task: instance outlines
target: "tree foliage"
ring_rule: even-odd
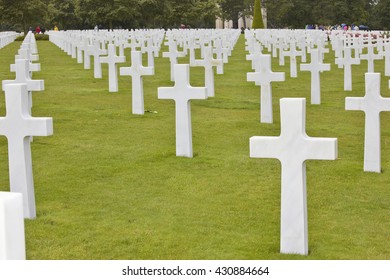
[[[373,28],[378,28],[371,19],[377,18],[378,14],[375,10],[376,3],[380,4],[381,3],[390,2],[390,0],[320,0],[316,1],[308,0],[268,0],[265,4],[267,11],[268,25],[269,27],[280,28],[288,27],[293,28],[302,28],[307,24],[330,25],[343,24],[368,25]],[[381,18],[386,19],[385,13],[379,17]]]
[[[177,28],[182,24],[196,28],[215,28],[215,20],[217,16],[233,21],[233,27],[238,28],[239,19],[249,15],[253,15],[255,0],[0,0],[0,22],[2,30],[26,31],[29,27],[44,26],[49,30],[56,25],[61,29],[83,29],[92,28],[96,25],[106,29],[111,28]],[[260,4],[267,9],[267,27],[272,28],[303,28],[307,24],[332,25],[344,23],[348,24],[367,25],[374,29],[390,29],[390,0],[262,0]]]
[[[259,29],[264,28],[263,18],[262,17],[262,13],[261,9],[260,0],[255,0],[254,8],[254,12],[252,28],[255,29]]]

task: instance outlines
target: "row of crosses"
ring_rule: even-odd
[[[337,138],[315,138],[307,136],[305,129],[305,109],[306,103],[304,98],[281,98],[280,103],[281,125],[281,135],[277,137],[263,137],[255,136],[250,139],[250,158],[277,158],[281,163],[282,168],[281,185],[281,230],[280,249],[281,253],[308,255],[308,235],[306,189],[306,172],[305,161],[313,159],[322,160],[335,160],[337,156]],[[360,110],[365,112],[366,120],[365,133],[364,171],[381,172],[380,161],[380,111],[390,111],[390,99],[380,96],[380,73],[365,73],[366,94],[363,98],[347,97],[345,103],[346,110]],[[247,80],[252,81],[261,86],[261,114],[260,121],[264,123],[272,123],[272,97],[271,82],[278,81],[284,81],[284,73],[278,73],[272,72],[270,62],[271,56],[260,53],[248,55],[246,59],[251,59],[255,72],[247,74]],[[315,48],[311,52],[311,64],[301,64],[301,71],[310,71],[312,80],[311,97],[312,104],[320,104],[320,91],[319,74],[323,71],[330,71],[330,65],[320,63],[321,54]],[[360,60],[351,58],[351,48],[346,46],[344,57],[336,59],[336,63],[345,67],[344,90],[351,90],[351,64],[360,64]],[[290,70],[295,73],[294,69]]]

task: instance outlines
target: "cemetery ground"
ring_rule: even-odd
[[[204,100],[191,100],[194,158],[175,157],[175,109],[173,100],[157,100],[157,87],[171,86],[169,60],[161,56],[155,60],[155,75],[143,77],[146,115],[131,115],[131,78],[119,76],[119,93],[108,93],[107,65],[103,66],[103,79],[93,79],[93,66],[89,71],[50,42],[38,41],[38,47],[42,72],[34,73],[33,78],[45,80],[45,92],[33,92],[33,117],[53,117],[54,135],[49,137],[33,137],[32,150],[37,216],[36,220],[25,220],[27,259],[390,259],[390,112],[381,113],[382,174],[363,172],[364,112],[345,110],[345,96],[364,96],[364,74],[367,68],[367,61],[353,67],[353,92],[343,92],[343,70],[335,66],[333,53],[325,55],[325,63],[331,63],[332,71],[321,73],[321,105],[310,105],[310,72],[298,72],[298,78],[289,78],[289,58],[284,66],[279,66],[277,59],[273,58],[272,69],[276,72],[286,72],[286,82],[273,82],[274,124],[260,124],[260,87],[246,81],[246,72],[252,72],[251,63],[245,60],[244,39],[242,35],[225,67],[225,75],[215,75],[215,97]],[[306,97],[306,132],[311,137],[338,137],[338,159],[334,161],[307,161],[307,192],[309,236],[309,256],[280,255],[280,163],[275,159],[249,159],[249,137],[254,136],[278,136],[280,132],[279,99],[284,97]],[[14,79],[14,74],[8,71],[21,42],[16,42],[0,50],[0,80]],[[0,191],[9,191],[7,140],[0,136]],[[191,86],[204,86],[204,69],[191,67]],[[387,79],[381,75],[381,96],[390,98]],[[4,94],[0,94],[0,115],[5,116]],[[376,72],[384,72],[384,62],[375,62]],[[126,50],[127,62],[121,66],[129,66],[129,51]],[[189,59],[180,59],[181,64]]]

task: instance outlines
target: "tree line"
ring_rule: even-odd
[[[29,27],[43,26],[47,29],[53,29],[54,25],[61,29],[90,29],[96,26],[106,29],[119,28],[133,29],[138,28],[177,28],[183,25],[193,28],[214,28],[216,16],[228,20],[233,20],[233,26],[237,29],[239,19],[249,15],[253,15],[254,0],[0,0],[0,22],[2,30],[28,31]],[[306,24],[331,25],[345,23],[345,24],[366,25],[373,29],[390,29],[390,0],[262,0],[262,6],[267,9],[267,23],[269,28],[304,28]]]

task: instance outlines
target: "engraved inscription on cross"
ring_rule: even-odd
[[[385,111],[390,111],[390,98],[383,98],[380,94],[380,73],[365,73],[365,97],[347,97],[345,107],[346,110],[360,110],[365,112],[365,130],[364,153],[364,171],[381,173],[381,161],[380,118],[380,112]]]
[[[308,236],[307,213],[306,188],[306,160],[335,160],[337,156],[337,138],[325,138],[311,137],[307,136],[305,128],[305,106],[306,100],[303,98],[284,98],[280,100],[281,124],[281,135],[278,137],[265,137],[255,136],[250,138],[250,157],[255,158],[277,158],[281,163],[281,236],[280,240],[281,244],[281,253],[308,255]]]
[[[120,67],[120,76],[132,76],[132,114],[144,114],[144,104],[143,83],[143,77],[141,76],[148,75],[154,75],[154,67],[144,67],[142,64],[142,53],[139,51],[131,51],[131,67]]]
[[[256,82],[256,85],[261,85],[261,89],[260,106],[261,104],[260,113],[260,121],[263,123],[273,123],[272,95],[272,91],[271,82],[276,81],[285,81],[285,73],[281,72],[272,72],[271,67],[271,55],[261,55],[253,58],[257,61],[256,64],[260,68],[253,73],[247,73],[247,80]]]
[[[324,64],[320,62],[320,57],[319,50],[314,48],[311,52],[311,63],[309,64],[301,64],[300,66],[300,70],[303,71],[310,71],[311,73],[311,104],[320,104],[321,102],[320,81],[320,72],[325,71],[330,71],[330,64]]]
[[[35,118],[30,115],[28,108],[28,92],[26,84],[9,84],[4,87],[5,92],[6,110],[6,117],[0,117],[0,135],[6,136],[8,141],[9,172],[10,174],[10,188],[11,192],[23,193],[23,205],[25,218],[35,218],[36,214],[32,166],[31,152],[29,136],[47,136],[52,135],[53,131],[52,118]]]
[[[207,99],[207,91],[205,87],[192,87],[190,84],[190,69],[188,64],[176,64],[174,69],[175,73],[175,83],[174,87],[162,87],[158,88],[158,99],[171,99],[175,100],[176,122],[176,156],[188,157],[193,158],[192,137],[192,129],[191,116],[190,99]]]

